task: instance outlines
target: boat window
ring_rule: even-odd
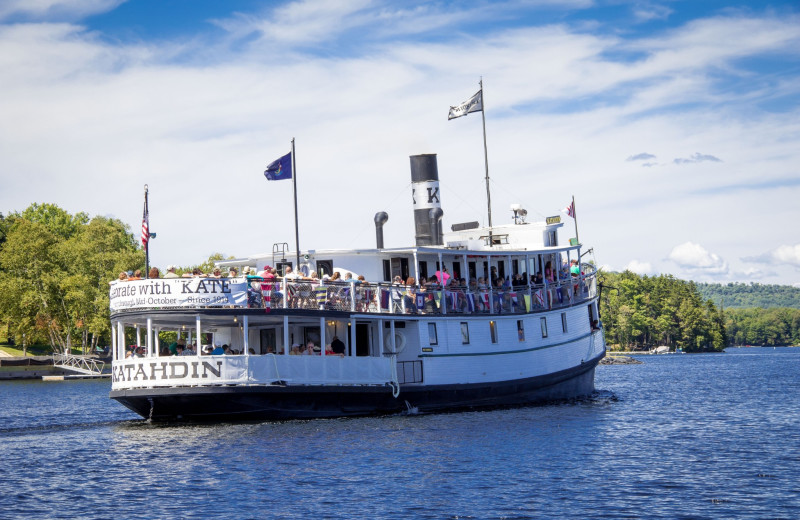
[[[316,260],[316,269],[319,277],[322,278],[325,274],[332,276],[334,271],[333,268],[333,262],[332,258],[327,260]]]
[[[567,321],[566,313],[561,313],[561,315],[562,329],[564,333],[568,332]]]
[[[384,259],[383,262],[383,280],[389,282],[392,280],[391,267],[391,263],[389,259]]]
[[[495,321],[491,321],[489,322],[491,338],[492,343],[498,343],[497,329],[497,325]]]
[[[436,325],[435,323],[428,323],[429,344],[432,345],[438,345],[438,341]]]
[[[468,322],[460,322],[461,330],[462,344],[468,344],[470,343],[469,336],[469,331]]]
[[[522,320],[517,320],[518,338],[520,342],[524,342],[525,340],[524,325],[524,321]]]
[[[428,273],[428,262],[426,261],[420,261],[419,264],[419,271],[418,269],[419,276],[419,280],[425,279],[429,278]]]
[[[277,353],[277,334],[275,328],[268,329],[259,329],[259,337],[258,354],[266,354],[270,353],[274,354]]]
[[[546,317],[542,317],[540,318],[541,328],[542,338],[548,338]]]

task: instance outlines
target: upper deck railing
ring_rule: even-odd
[[[483,287],[473,283],[467,286],[414,285],[410,286],[387,283],[355,282],[336,282],[282,279],[268,282],[259,277],[151,279],[112,283],[110,294],[111,312],[121,312],[126,310],[227,308],[244,309],[304,309],[314,311],[339,311],[363,313],[397,313],[442,315],[455,314],[530,313],[571,306],[595,298],[597,290],[596,271],[587,263],[582,274],[575,276],[567,274],[555,281],[502,288]]]

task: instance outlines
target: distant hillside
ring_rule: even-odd
[[[718,284],[696,283],[696,287],[704,299],[710,299],[719,307],[726,309],[737,308],[774,308],[779,307],[800,309],[800,288],[783,285],[767,285],[756,283],[738,283]]]

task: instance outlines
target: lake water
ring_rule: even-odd
[[[643,356],[644,365],[599,366],[596,377],[597,395],[578,403],[479,412],[247,424],[191,425],[150,425],[108,398],[109,381],[0,382],[0,518],[389,518],[393,519],[530,518],[800,519],[800,349],[750,349],[722,354]]]

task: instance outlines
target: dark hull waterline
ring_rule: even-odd
[[[582,397],[592,394],[594,387],[594,371],[602,355],[575,367],[559,372],[526,379],[478,384],[427,385],[403,385],[398,397],[393,397],[391,387],[361,386],[270,385],[155,388],[112,391],[109,396],[143,417],[156,421],[176,421],[209,422],[322,418],[378,415],[402,412],[410,409],[422,413],[543,403]]]

